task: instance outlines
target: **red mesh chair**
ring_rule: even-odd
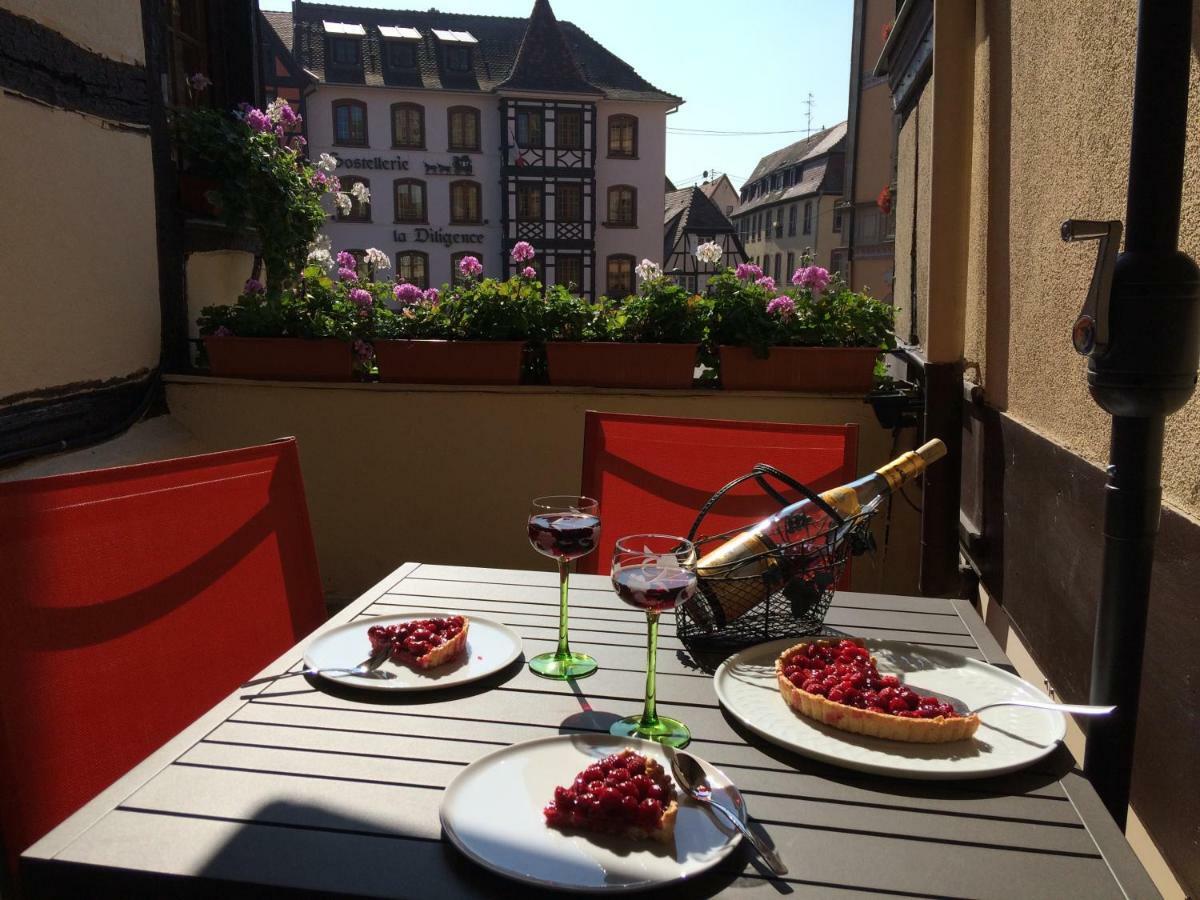
[[[599,550],[578,560],[580,572],[608,573],[614,541],[626,533],[653,532],[687,535],[701,507],[716,490],[760,462],[771,464],[820,492],[856,477],[858,425],[833,426],[676,418],[587,411],[585,424],[582,494],[599,499],[602,527]],[[730,492],[706,519],[705,533],[718,533],[759,520],[780,508],[751,481]],[[771,481],[789,501],[800,497]]]
[[[0,840],[14,869],[18,854],[323,621],[324,603],[294,438],[262,446],[145,464],[0,484],[0,798]]]

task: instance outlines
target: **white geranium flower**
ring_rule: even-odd
[[[328,153],[321,153],[316,164],[317,168],[327,173],[331,173],[337,168],[338,162],[336,157]]]
[[[334,196],[334,203],[337,210],[342,216],[349,215],[353,207],[353,201],[350,195],[344,192],[337,192]]]
[[[635,272],[641,280],[646,281],[656,279],[661,277],[663,273],[661,266],[649,259],[643,259],[639,265],[635,267]]]
[[[322,267],[320,268],[328,269],[332,267],[334,260],[329,250],[321,248],[311,249],[306,260],[310,263]]]
[[[355,182],[350,189],[350,195],[360,203],[364,204],[370,202],[370,192],[368,187],[362,182]]]
[[[282,108],[288,106],[288,101],[282,97],[278,97],[267,106],[266,113],[271,122],[275,124],[279,124],[281,120],[281,112]]]
[[[699,246],[696,251],[695,256],[699,261],[710,265],[714,265],[720,262],[724,256],[724,252],[720,245],[715,242],[707,242]]]
[[[377,272],[390,269],[390,261],[388,255],[382,251],[376,248],[369,248],[365,251],[364,258],[365,262]]]

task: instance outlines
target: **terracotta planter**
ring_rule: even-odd
[[[520,379],[524,341],[380,340],[374,342],[380,381],[415,384],[518,384]]]
[[[875,348],[853,347],[772,347],[766,360],[757,358],[749,347],[721,346],[719,352],[721,381],[724,388],[731,390],[778,390],[866,394],[872,388],[875,359],[881,351]]]
[[[204,341],[213,376],[278,380],[321,381],[348,381],[352,379],[353,365],[350,344],[336,339],[265,338],[222,337],[208,336]]]
[[[546,348],[551,385],[626,388],[688,388],[692,386],[698,344],[571,342],[548,342]]]
[[[208,193],[218,191],[221,183],[216,179],[197,176],[185,172],[180,174],[179,183],[180,206],[185,210],[200,216],[216,218],[219,214],[217,207],[208,198]]]

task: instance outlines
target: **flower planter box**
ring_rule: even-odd
[[[727,390],[778,390],[866,394],[872,387],[875,360],[881,351],[877,348],[863,347],[772,347],[766,359],[757,358],[749,347],[722,345],[719,349],[721,383]]]
[[[514,385],[520,382],[523,349],[526,344],[522,341],[376,340],[374,345],[380,381],[385,382],[417,384],[497,384]]]
[[[221,377],[251,378],[267,380],[348,381],[352,379],[353,365],[350,344],[336,339],[268,338],[250,338],[226,336],[211,336],[203,338],[212,374]]]
[[[698,344],[571,342],[547,342],[546,348],[551,385],[623,388],[688,388],[692,386]]]

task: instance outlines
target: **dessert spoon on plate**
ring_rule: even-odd
[[[703,768],[691,754],[664,745],[664,750],[670,759],[673,775],[685,793],[690,797],[710,809],[715,809],[737,828],[759,854],[770,869],[777,875],[787,874],[788,869],[774,848],[753,833],[740,816],[712,799],[712,791]]]

